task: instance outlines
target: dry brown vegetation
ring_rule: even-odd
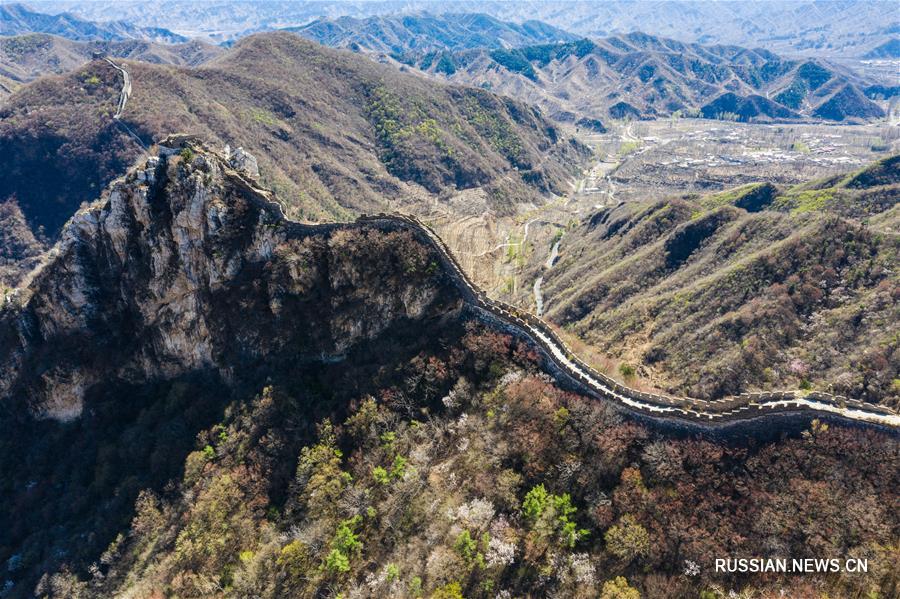
[[[358,396],[345,386],[331,391],[351,399],[347,413],[321,419],[313,431],[303,407],[308,390],[267,387],[250,400],[228,402],[219,421],[199,431],[178,475],[163,489],[141,488],[128,526],[124,524],[92,566],[69,565],[39,582],[38,595],[84,599],[117,595],[146,598],[176,594],[180,597],[401,597],[443,599],[544,596],[669,599],[779,596],[859,598],[890,595],[897,590],[896,507],[897,443],[886,435],[813,423],[797,438],[732,444],[698,438],[671,439],[623,419],[604,405],[558,390],[535,370],[534,355],[510,338],[473,324],[458,337],[445,328],[434,344],[408,359],[384,361],[376,387]],[[773,554],[802,557],[849,556],[869,558],[868,575],[718,575],[711,566],[719,556]],[[349,363],[347,383],[353,382],[356,369]]]
[[[488,191],[495,209],[509,212],[518,201],[539,202],[542,192],[559,189],[585,150],[561,136],[531,108],[482,91],[442,86],[345,52],[323,48],[290,33],[247,37],[221,57],[199,68],[179,68],[136,62],[127,63],[135,85],[123,121],[148,143],[172,132],[194,133],[217,145],[243,146],[258,157],[265,184],[279,193],[293,217],[303,219],[346,219],[360,211],[377,212],[402,199],[412,203],[460,189],[482,187]],[[41,80],[12,96],[0,113],[0,198],[15,196],[30,223],[54,233],[82,201],[93,200],[101,187],[141,152],[140,147],[109,119],[117,99],[122,75],[104,63],[94,62],[68,76]]]
[[[896,406],[900,400],[898,328],[900,285],[896,266],[900,249],[896,233],[898,199],[897,156],[861,171],[811,184],[784,189],[753,186],[699,199],[636,203],[600,211],[564,237],[561,261],[545,276],[544,290],[553,300],[548,318],[577,332],[586,341],[635,366],[660,387],[705,398],[713,398],[757,388],[818,388]]]
[[[579,397],[552,384],[532,347],[468,318],[438,256],[409,230],[375,222],[314,228],[283,222],[267,200],[201,146],[187,146],[158,165],[134,172],[84,212],[29,288],[27,303],[8,302],[0,312],[0,379],[5,389],[0,428],[0,567],[6,596],[87,599],[123,596],[136,598],[424,597],[446,599],[532,596],[724,599],[728,594],[863,597],[897,594],[898,449],[895,435],[819,422],[769,421],[756,430],[707,438],[658,432],[629,419],[606,402]],[[585,238],[602,245],[605,232],[620,240],[623,266],[634,251],[647,264],[647,285],[659,285],[667,269],[710,268],[713,283],[730,257],[749,247],[792,247],[790,252],[765,254],[738,283],[804,274],[775,284],[778,307],[793,319],[828,305],[815,281],[841,279],[847,294],[882,285],[878,240],[863,228],[837,216],[795,217],[680,201],[647,207],[638,215],[615,211],[586,225]],[[717,556],[766,555],[867,557],[869,575],[749,576],[717,574],[710,565]],[[845,181],[883,183],[886,169],[878,168]],[[798,222],[811,240],[788,232]],[[717,292],[722,308],[735,296]]]
[[[41,254],[46,248],[46,244],[34,236],[18,206],[12,202],[6,202],[0,205],[0,290],[16,287],[22,276],[36,264]]]
[[[102,54],[114,57],[153,63],[184,65],[198,65],[222,52],[221,48],[197,41],[177,44],[163,44],[142,40],[112,41],[78,41],[41,33],[33,33],[0,38],[0,69],[3,73],[0,77],[0,100],[15,90],[7,88],[24,84],[45,75],[65,73],[76,69],[91,61],[95,54]],[[11,84],[1,84],[6,80]]]
[[[540,106],[555,119],[598,131],[611,119],[652,118],[677,114],[730,121],[757,122],[807,119],[840,121],[884,118],[885,110],[870,98],[878,98],[884,107],[897,90],[874,84],[878,81],[824,61],[785,58],[760,47],[691,44],[635,31],[610,37],[489,50],[482,48],[422,56],[412,51],[396,58],[438,78],[484,87]]]

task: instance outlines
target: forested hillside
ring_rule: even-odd
[[[900,196],[897,155],[852,173],[789,188],[759,183],[712,195],[630,203],[596,212],[562,238],[559,263],[545,275],[544,293],[552,299],[546,316],[617,359],[617,370],[638,375],[664,389],[709,399],[753,389],[821,389],[895,406],[900,402],[898,329],[900,288],[896,266],[899,248],[896,233]]]
[[[484,188],[497,212],[512,211],[519,202],[540,202],[549,191],[561,191],[587,150],[566,138],[532,108],[485,91],[436,84],[349,53],[326,49],[287,32],[246,37],[226,54],[195,69],[126,61],[134,89],[122,121],[148,145],[171,132],[193,133],[220,145],[244,146],[257,156],[265,183],[279,192],[293,217],[314,220],[346,219],[360,212],[381,210],[402,202],[413,212],[428,202],[443,201],[456,190]],[[12,95],[0,109],[0,200],[15,199],[33,228],[55,234],[81,202],[92,200],[101,188],[144,150],[113,118],[123,77],[106,62],[96,61],[63,77],[42,79]]]
[[[77,215],[30,286],[7,299],[0,315],[0,472],[0,498],[9,509],[0,512],[0,565],[6,597],[90,598],[343,596],[444,598],[551,595],[610,599],[728,597],[730,593],[805,596],[816,593],[855,598],[897,594],[898,446],[895,434],[818,422],[770,424],[762,434],[701,437],[663,433],[633,420],[604,402],[575,395],[554,385],[534,348],[470,317],[433,250],[406,229],[374,224],[309,227],[282,220],[275,196],[259,188],[239,164],[184,138],[167,142],[174,152],[147,161]],[[721,555],[767,555],[868,557],[869,575],[746,576],[716,573],[711,563]]]

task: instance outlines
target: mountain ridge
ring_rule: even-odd
[[[888,509],[898,453],[896,436],[805,418],[764,428],[749,441],[662,435],[598,402],[554,386],[529,345],[468,318],[431,245],[385,220],[310,226],[285,221],[272,195],[258,187],[245,155],[211,152],[187,136],[162,139],[161,157],[146,159],[72,219],[57,250],[24,294],[6,298],[0,312],[0,444],[1,496],[11,509],[0,512],[0,557],[8,596],[18,599],[40,594],[78,599],[171,592],[198,599],[221,587],[224,597],[312,595],[339,586],[369,597],[414,589],[461,594],[464,587],[477,591],[485,579],[524,593],[539,588],[581,598],[639,587],[652,597],[676,588],[684,599],[730,576],[686,579],[672,560],[708,560],[739,535],[742,549],[756,553],[776,540],[799,551],[819,533],[821,519],[856,534],[851,543],[836,534],[829,550],[871,542],[880,562],[897,554],[887,541],[896,512]],[[756,526],[771,510],[792,509],[812,523],[789,538]],[[697,510],[697,498],[708,503],[702,544],[687,544],[665,532]],[[567,506],[565,524],[550,511],[545,534],[527,507],[549,492]],[[476,525],[504,543],[502,560],[492,556],[489,536],[477,535],[485,564],[467,566],[465,549]],[[655,566],[649,576],[621,561],[632,549],[617,537],[623,532],[660,542],[638,546],[640,559]],[[885,589],[896,583],[896,573],[886,567],[874,580]],[[525,550],[530,542],[555,551],[550,562]],[[552,466],[575,459],[593,465],[567,473]],[[702,485],[683,497],[671,491],[673,481]],[[858,520],[847,504],[879,517]],[[828,582],[843,589],[859,577]],[[412,438],[435,445],[418,452]]]
[[[536,103],[556,119],[573,122],[578,118],[598,119],[617,118],[630,112],[645,119],[674,114],[730,115],[740,120],[794,120],[806,117],[833,120],[883,118],[883,109],[865,95],[872,89],[872,97],[878,97],[873,83],[840,67],[812,59],[785,59],[763,49],[690,44],[637,32],[609,38],[488,51],[474,50],[442,54],[442,62],[419,59],[406,62],[435,77],[483,87]]]
[[[503,22],[484,14],[472,13],[455,14],[445,13],[439,16],[424,14],[370,17],[359,19],[347,16],[334,19],[319,19],[301,27],[284,28],[327,46],[369,50],[402,55],[412,50],[420,55],[433,51],[483,47],[491,48],[524,46],[536,43],[575,40],[576,36],[538,21],[526,21],[520,24]]]
[[[895,328],[897,277],[891,266],[899,252],[896,237],[898,190],[898,156],[891,156],[851,173],[788,188],[762,182],[707,196],[662,199],[624,204],[598,211],[562,236],[559,262],[546,274],[537,263],[530,274],[542,273],[548,320],[573,332],[602,353],[620,360],[627,372],[638,372],[666,391],[713,398],[750,390],[794,386],[843,393],[892,406],[898,405]]]
[[[119,18],[146,25],[178,29],[224,41],[245,33],[287,26],[301,26],[323,16],[335,19],[345,15],[363,19],[383,13],[417,14],[424,8],[431,11],[487,13],[495,18],[516,23],[536,19],[585,37],[601,37],[645,30],[659,36],[681,38],[685,41],[711,44],[752,45],[764,44],[778,53],[805,56],[859,56],[897,34],[897,21],[885,17],[894,14],[894,4],[888,0],[854,0],[825,5],[812,1],[729,2],[725,4],[662,2],[650,4],[613,0],[600,4],[586,0],[558,3],[524,0],[515,3],[493,0],[455,0],[437,5],[403,0],[387,0],[375,3],[319,2],[314,3],[280,2],[248,5],[235,0],[221,1],[202,10],[187,9],[176,0],[161,0],[150,9],[135,2],[118,2],[115,12],[87,3],[70,0],[54,0],[48,4],[56,10],[73,10],[91,19]]]
[[[139,39],[158,42],[173,43],[183,43],[189,41],[186,37],[174,33],[165,29],[152,27],[137,27],[126,21],[97,23],[81,19],[69,13],[51,14],[36,12],[20,2],[11,4],[0,4],[0,35],[6,36],[33,33],[47,33],[79,41],[93,40],[118,41],[129,39]]]
[[[518,202],[543,203],[548,192],[564,190],[575,166],[587,156],[585,147],[564,137],[534,109],[481,90],[439,85],[343,51],[329,50],[286,32],[249,37],[225,53],[195,69],[125,61],[134,85],[122,122],[148,143],[172,131],[197,134],[220,144],[243,145],[259,159],[264,178],[285,198],[293,218],[338,220],[402,203],[412,206],[444,201],[462,189],[480,189],[492,211],[515,211]],[[144,150],[112,120],[121,85],[121,74],[104,62],[94,62],[67,76],[43,78],[22,88],[0,108],[0,163],[0,198],[15,197],[33,228],[43,225],[51,236],[82,201],[86,201]],[[49,176],[27,187],[18,174],[40,165]]]
[[[77,41],[46,33],[32,33],[0,38],[0,82],[6,82],[0,90],[0,101],[19,87],[44,75],[53,74],[59,75],[74,70],[101,55],[158,64],[171,64],[185,66],[194,66],[204,63],[220,53],[223,49],[197,41],[167,44],[161,44],[141,39],[115,40]]]

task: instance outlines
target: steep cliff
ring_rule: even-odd
[[[353,395],[384,383],[386,367],[433,344],[445,333],[457,337],[459,297],[438,265],[439,258],[406,228],[380,223],[303,226],[286,221],[273,196],[255,186],[251,158],[243,151],[226,156],[184,136],[167,140],[158,153],[110,185],[99,200],[82,208],[64,227],[61,238],[19,288],[4,290],[0,321],[0,501],[10,507],[0,515],[0,562],[10,561],[6,576],[17,592],[31,593],[39,573],[51,571],[63,562],[84,565],[110,542],[130,517],[136,494],[141,488],[159,488],[178,474],[198,432],[220,420],[230,403],[273,383],[295,391],[295,413],[301,416],[288,447],[305,439],[317,416],[345,410]]]
[[[79,211],[65,227],[61,238],[27,288],[13,293],[0,318],[0,395],[36,416],[68,420],[80,416],[86,394],[96,385],[117,379],[135,382],[176,377],[192,371],[215,371],[225,379],[279,369],[272,357],[289,354],[292,361],[340,360],[351,347],[405,321],[421,320],[449,309],[455,297],[439,276],[435,257],[407,231],[359,225],[306,227],[284,221],[278,205],[220,156],[188,145],[147,159],[143,166],[111,184],[102,199]]]

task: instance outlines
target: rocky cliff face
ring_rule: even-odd
[[[407,231],[367,225],[304,226],[285,221],[270,194],[255,187],[251,175],[234,170],[249,161],[241,152],[241,165],[195,143],[180,139],[175,149],[163,151],[109,186],[102,199],[79,211],[65,227],[62,237],[27,287],[9,294],[0,317],[0,396],[8,406],[40,418],[77,419],[93,386],[114,380],[133,382],[167,379],[198,371],[212,371],[227,381],[246,375],[267,376],[290,362],[339,361],[355,344],[372,339],[390,327],[440,314],[455,304],[455,293],[442,281],[435,257]]]

